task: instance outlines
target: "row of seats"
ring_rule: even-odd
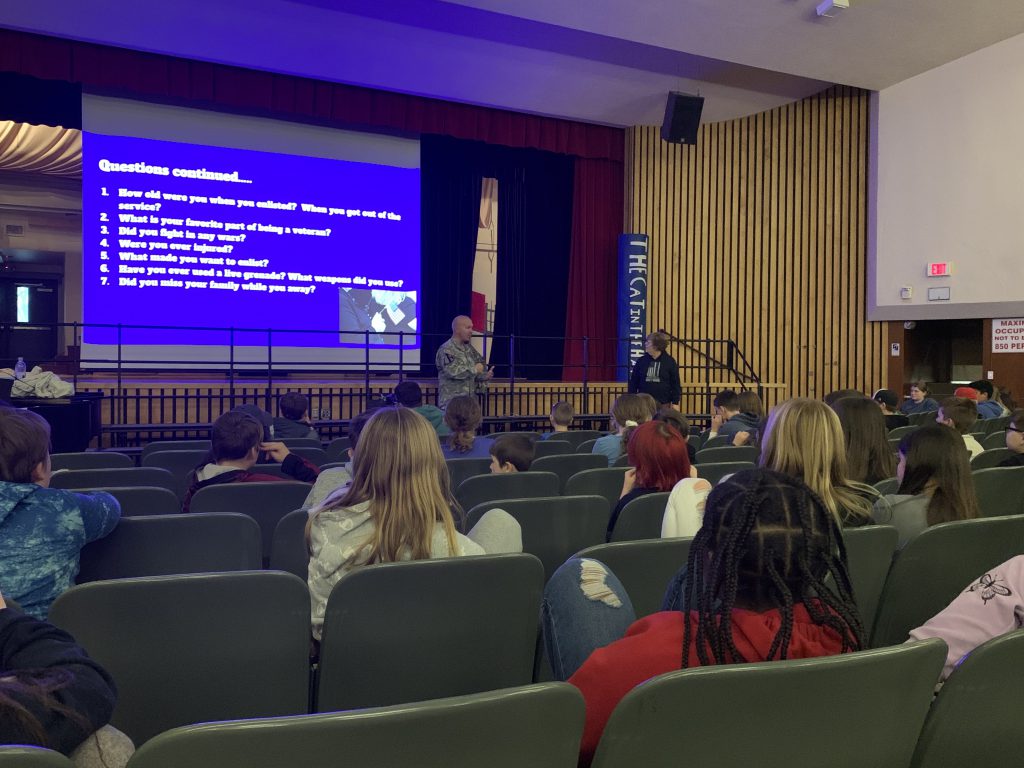
[[[1014,515],[1024,513],[1024,467],[1002,467],[974,468],[972,463],[972,479],[980,510],[980,514],[984,517]],[[899,486],[898,478],[890,478],[876,483],[875,488],[884,495],[897,493]]]

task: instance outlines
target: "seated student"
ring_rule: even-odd
[[[768,420],[759,462],[762,467],[781,472],[801,480],[820,496],[825,505],[835,516],[840,525],[850,527],[869,524],[871,520],[871,506],[879,494],[871,487],[853,480],[848,476],[845,441],[840,423],[834,411],[823,402],[802,398],[793,398],[775,407]]]
[[[1024,627],[1024,555],[1018,555],[982,574],[955,597],[948,606],[924,624],[910,632],[909,639],[913,641],[937,637],[947,644],[947,658],[939,680],[944,682],[960,663],[976,648],[989,640]]]
[[[755,431],[747,433],[746,437],[740,438],[739,433],[734,437],[733,445],[750,444],[756,443],[758,437],[763,431],[765,420],[763,402],[754,390],[745,390],[737,393],[737,406],[742,416],[756,424]]]
[[[281,440],[287,438],[308,438],[319,439],[318,433],[311,425],[309,414],[309,401],[306,396],[296,392],[287,392],[280,397],[278,403],[280,415],[273,420],[273,435],[276,440]]]
[[[964,444],[972,459],[984,451],[983,447],[969,431],[973,428],[978,419],[976,406],[974,400],[961,396],[956,396],[943,400],[937,413],[936,422],[952,429],[961,436]],[[964,388],[959,388],[955,391],[963,393]]]
[[[1002,467],[1024,466],[1024,409],[1016,409],[1010,416],[1010,422],[1005,431],[1005,447],[1011,451],[1011,455],[998,464]]]
[[[692,543],[689,559],[679,578],[690,586],[683,610],[665,610],[635,621],[629,597],[617,578],[596,560],[573,558],[559,568],[546,586],[542,610],[544,637],[554,676],[580,688],[586,702],[586,717],[579,764],[588,766],[615,705],[635,686],[655,676],[678,669],[712,665],[827,656],[861,649],[867,642],[852,590],[841,532],[832,513],[806,484],[780,473],[759,469],[740,472],[722,481],[708,496],[703,524]]]
[[[646,407],[648,415],[647,420],[653,419],[657,413],[660,407],[659,402],[650,394],[645,392],[641,392],[636,394],[642,400]]]
[[[449,489],[449,478],[435,431],[422,416],[406,408],[381,408],[368,420],[354,453],[352,484],[338,490],[312,511],[305,534],[311,557],[308,582],[312,601],[313,636],[319,641],[327,601],[334,584],[352,568],[371,563],[515,552],[523,550],[519,524],[503,510],[490,510],[465,537],[457,532],[451,511],[458,508]]]
[[[31,411],[12,408],[0,408],[0,587],[9,599],[17,601],[26,614],[45,620],[51,604],[59,595],[71,587],[78,572],[80,552],[84,545],[109,535],[120,519],[120,505],[109,493],[80,493],[50,488],[50,426],[42,417]]]
[[[874,402],[861,395],[854,397],[842,398],[831,405],[841,424],[846,444],[847,474],[851,480],[870,485],[895,476],[896,463],[888,440],[884,417]]]
[[[482,410],[476,397],[472,395],[459,395],[449,400],[444,413],[444,421],[451,431],[450,436],[443,443],[442,450],[445,459],[456,458],[489,458],[493,438],[477,437],[476,432],[482,422]]]
[[[987,380],[975,380],[966,385],[977,392],[977,400],[978,418],[983,419],[999,418],[1008,415],[1008,410],[995,399],[995,390],[993,384]]]
[[[695,478],[696,474],[691,467],[686,449],[686,441],[676,429],[664,421],[657,420],[644,423],[635,429],[629,439],[627,449],[631,468],[625,473],[620,498],[610,517],[606,532],[606,541],[610,541],[613,530],[622,511],[631,501],[644,495],[671,491],[681,480]],[[710,492],[710,483],[694,480],[702,483]]]
[[[352,469],[352,459],[361,431],[369,419],[378,410],[374,408],[363,412],[354,417],[349,424],[348,435],[350,446],[346,452],[349,460],[345,463],[345,467],[334,467],[320,470],[315,482],[303,504],[302,508],[307,510],[320,503],[338,488],[350,482]]]
[[[921,380],[912,383],[910,389],[910,397],[901,404],[899,408],[899,412],[907,416],[918,413],[933,412],[938,411],[939,405],[933,398],[928,397],[929,392],[927,383]]]
[[[909,426],[909,419],[906,415],[899,413],[896,409],[899,404],[899,399],[897,395],[894,391],[887,389],[881,389],[874,392],[873,399],[881,410],[884,417],[886,429],[891,430],[905,426]]]
[[[528,471],[535,457],[535,451],[533,443],[529,438],[523,435],[506,435],[497,437],[490,447],[491,462],[490,472],[494,474],[522,472]]]
[[[625,454],[629,436],[636,427],[650,419],[650,413],[647,403],[637,394],[624,394],[616,398],[612,405],[610,416],[613,434],[605,435],[597,439],[592,449],[592,453],[604,455],[608,460],[608,467],[612,466],[618,458]]]
[[[850,397],[858,397],[863,396],[863,393],[857,390],[851,389],[834,390],[827,394],[823,399],[826,405],[833,406],[838,400]]]
[[[967,455],[958,436],[947,427],[929,424],[903,436],[899,445],[899,463],[895,472],[900,484],[897,494],[886,495],[875,503],[872,516],[876,522],[894,525],[899,530],[900,547],[928,527],[939,523],[976,518],[979,512]]]
[[[78,768],[122,768],[135,749],[127,736],[108,725],[117,700],[117,691],[112,677],[62,630],[7,606],[6,601],[0,597],[0,744],[41,746],[70,756]]]
[[[426,418],[440,438],[451,434],[451,430],[444,422],[444,413],[438,406],[423,403],[422,389],[416,381],[405,380],[396,385],[394,389],[394,397],[398,404],[415,411]]]
[[[263,442],[263,429],[257,421],[246,413],[235,410],[223,414],[214,422],[211,438],[211,449],[205,462],[195,469],[189,476],[189,486],[182,505],[182,512],[189,512],[192,497],[203,488],[231,483],[280,482],[282,478],[272,475],[249,472],[258,461],[260,452],[265,450],[271,458],[281,463],[283,472],[293,478],[303,482],[315,482],[319,473],[318,468],[298,455],[292,453],[282,442]]]
[[[545,440],[556,434],[568,432],[571,424],[575,416],[575,411],[571,404],[566,401],[559,401],[553,405],[549,419],[552,428],[552,432],[542,434],[540,439]]]
[[[724,390],[714,399],[715,414],[712,418],[709,437],[722,436],[729,438],[727,442],[732,445],[741,445],[746,443],[751,436],[757,435],[760,424],[760,414],[754,415],[741,412],[738,394],[732,390]],[[745,437],[737,439],[739,433],[745,433]]]
[[[661,407],[655,417],[655,421],[662,421],[674,427],[686,441],[686,449],[690,465],[695,464],[696,454],[696,449],[689,439],[691,430],[689,421],[687,417],[671,405],[666,405]]]

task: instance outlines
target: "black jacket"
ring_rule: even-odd
[[[117,697],[116,688],[110,675],[78,646],[70,635],[45,622],[23,614],[12,608],[0,609],[0,676],[6,676],[15,671],[36,670],[43,672],[61,670],[70,674],[70,682],[50,694],[55,700],[79,717],[80,721],[42,705],[35,697],[19,693],[12,696],[39,721],[49,738],[49,744],[41,745],[12,718],[0,718],[0,744],[26,744],[44,746],[69,754],[94,732],[109,722]]]
[[[636,362],[629,382],[628,391],[632,393],[646,393],[652,395],[659,404],[678,403],[681,397],[681,390],[678,365],[670,355],[663,351],[656,360],[645,352]]]

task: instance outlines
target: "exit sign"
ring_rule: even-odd
[[[944,277],[952,274],[952,262],[936,262],[927,264],[927,277]]]

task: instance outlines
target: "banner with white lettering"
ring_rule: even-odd
[[[647,321],[648,276],[648,236],[643,234],[624,234],[619,237],[618,323],[618,336],[620,340],[618,347],[618,380],[627,381],[635,361],[644,353],[644,343]]]
[[[1014,318],[1010,319],[992,319],[992,353],[1024,353],[1024,318]]]

